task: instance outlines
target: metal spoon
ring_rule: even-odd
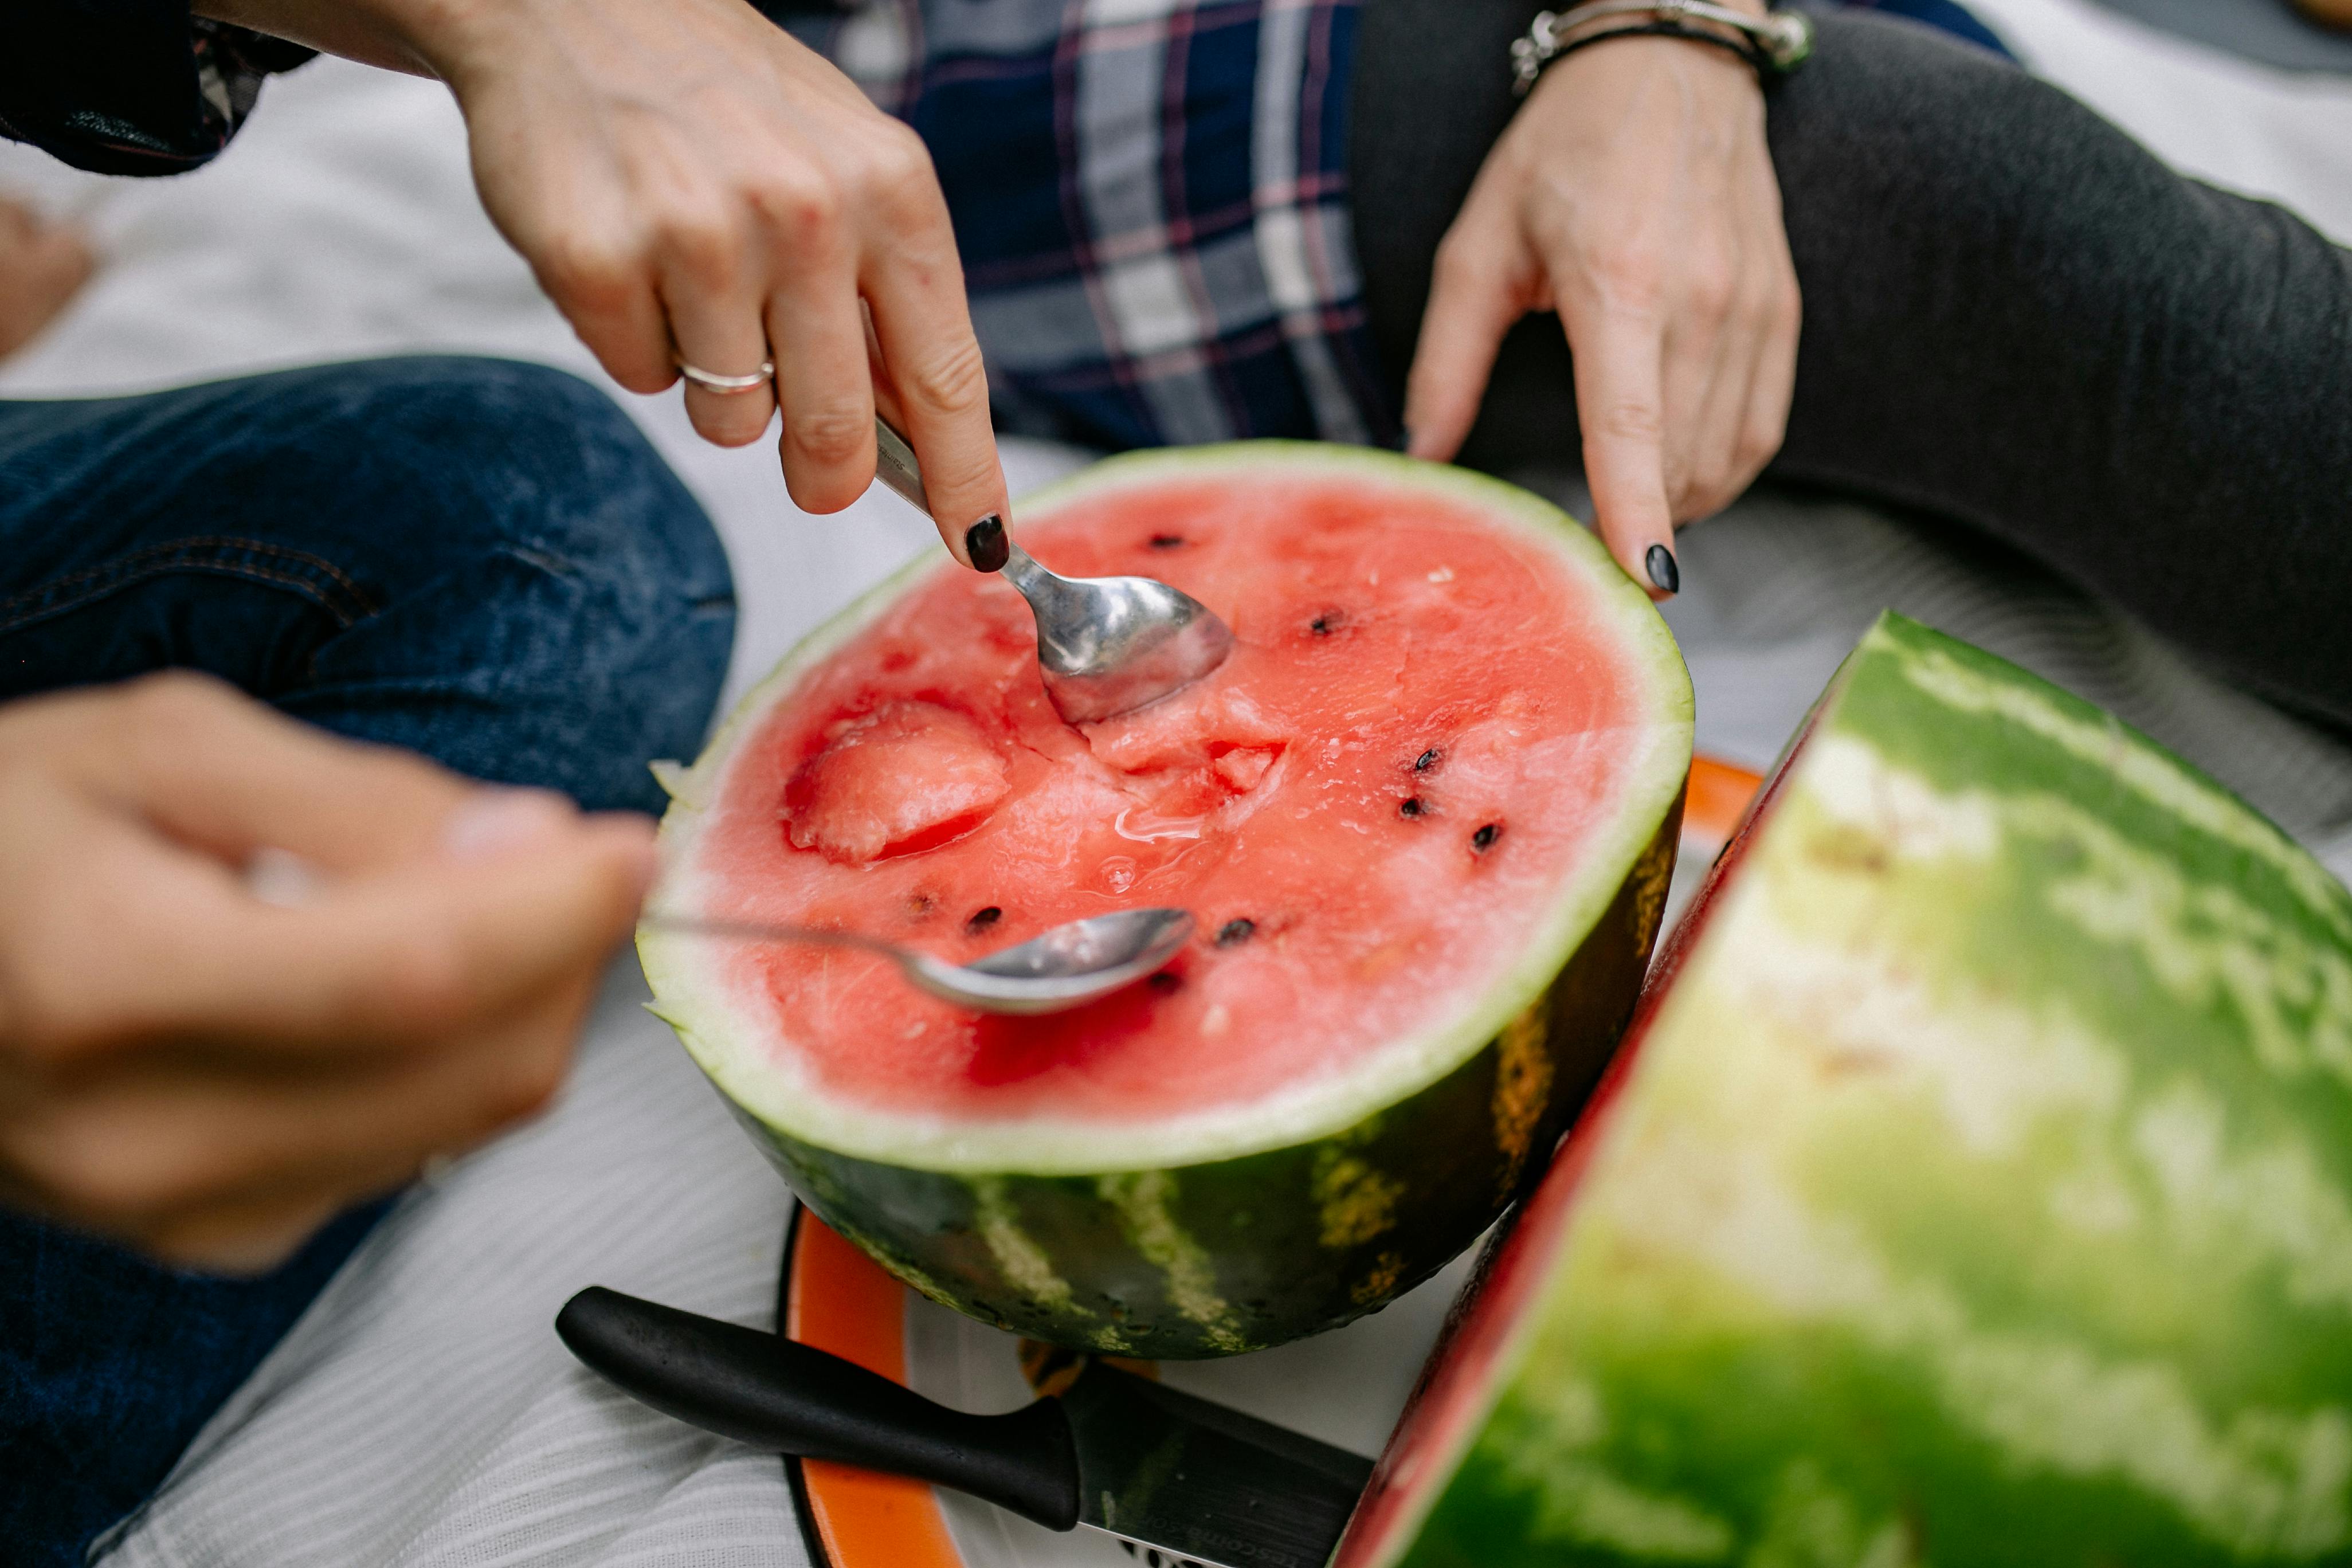
[[[1076,578],[1060,576],[1045,568],[1014,542],[1003,574],[1027,601],[1036,624],[1041,675],[1049,698],[1065,721],[1073,724],[1114,718],[1164,697],[1218,668],[1232,650],[1233,634],[1222,619],[1185,594],[1160,581],[1142,577]],[[922,478],[911,447],[887,421],[877,418],[877,479],[929,516]]]
[[[1070,1009],[1139,981],[1167,964],[1189,938],[1196,922],[1188,910],[1147,907],[1065,922],[1030,940],[960,966],[900,945],[860,934],[806,927],[652,912],[641,923],[656,931],[763,942],[785,942],[848,948],[877,953],[893,960],[911,984],[943,1001],[977,1011],[1008,1015],[1041,1015]]]

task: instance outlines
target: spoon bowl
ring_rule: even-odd
[[[1157,579],[1131,576],[1092,578],[1061,576],[1042,566],[1017,543],[1012,543],[1003,574],[1027,601],[1036,625],[1041,677],[1049,698],[1066,723],[1096,722],[1134,710],[1175,691],[1217,668],[1230,653],[1234,640],[1228,625],[1196,600]],[[926,514],[930,511],[919,468],[911,447],[888,423],[877,418],[877,479]]]
[[[1227,624],[1190,596],[1159,580],[1142,577],[1069,578],[1051,573],[1014,543],[1003,574],[1029,603],[1037,626],[1041,675],[1049,698],[1067,723],[1095,722],[1129,712],[1190,684],[1221,666],[1232,649],[1233,637]]]
[[[789,924],[707,918],[663,912],[649,913],[641,923],[653,930],[729,940],[829,946],[868,952],[891,959],[910,984],[942,1001],[974,1011],[1009,1016],[1035,1016],[1072,1009],[1144,979],[1168,963],[1190,938],[1196,923],[1190,911],[1145,907],[1061,923],[1025,942],[990,953],[968,965],[958,965],[904,946],[856,933]]]

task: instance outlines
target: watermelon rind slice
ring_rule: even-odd
[[[1891,615],[1852,654],[1659,964],[1624,1050],[1516,1228],[1485,1261],[1336,1560],[1339,1568],[1481,1563],[2221,1564],[2352,1562],[2352,896],[2296,844],[2222,787],[2105,713],[1983,652]]]
[[[1389,1300],[1468,1246],[1535,1171],[1598,1076],[1638,994],[1671,873],[1693,712],[1687,673],[1657,611],[1586,529],[1535,496],[1481,476],[1384,453],[1303,443],[1268,442],[1137,454],[1104,461],[1024,502],[1023,518],[1035,521],[1066,502],[1206,476],[1228,482],[1320,473],[1449,499],[1551,552],[1591,589],[1591,611],[1643,688],[1629,704],[1646,722],[1622,734],[1621,802],[1496,977],[1482,977],[1436,1025],[1370,1051],[1347,1072],[1297,1085],[1268,1101],[1111,1124],[1039,1115],[977,1124],[859,1103],[829,1094],[775,1049],[767,1016],[730,1005],[712,945],[648,927],[638,932],[638,953],[662,1016],[801,1195],[832,1225],[925,1293],[976,1315],[1059,1342],[1163,1356],[1228,1354],[1333,1325]],[[674,802],[662,826],[665,905],[692,908],[710,890],[697,885],[692,852],[706,804],[719,797],[740,742],[803,677],[920,584],[959,567],[929,552],[814,633],[737,704],[693,767],[661,770]]]

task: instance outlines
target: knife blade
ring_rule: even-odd
[[[1323,1568],[1372,1471],[1370,1459],[1109,1366],[1092,1362],[1067,1390],[1006,1415],[975,1415],[948,1408],[842,1358],[788,1339],[593,1287],[572,1297],[555,1321],[559,1336],[585,1364],[641,1401],[677,1418],[766,1450],[890,1471],[960,1489],[1059,1531],[1084,1526],[1202,1568]]]
[[[1371,1473],[1371,1460],[1100,1363],[1092,1363],[1059,1400],[1073,1436],[1079,1482],[1079,1523],[1213,1568],[1323,1568]]]

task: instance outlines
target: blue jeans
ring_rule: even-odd
[[[703,735],[730,652],[735,613],[726,560],[704,514],[623,415],[592,386],[541,367],[489,360],[421,357],[321,367],[116,400],[0,404],[0,700],[179,666],[210,671],[287,712],[341,733],[409,747],[478,778],[559,788],[592,808],[659,809],[647,760],[692,754]],[[0,1210],[0,1557],[16,1565],[79,1563],[89,1541],[151,1493],[200,1426],[290,1326],[383,1211],[380,1203],[341,1216],[274,1274],[236,1279],[165,1268],[96,1238]]]

